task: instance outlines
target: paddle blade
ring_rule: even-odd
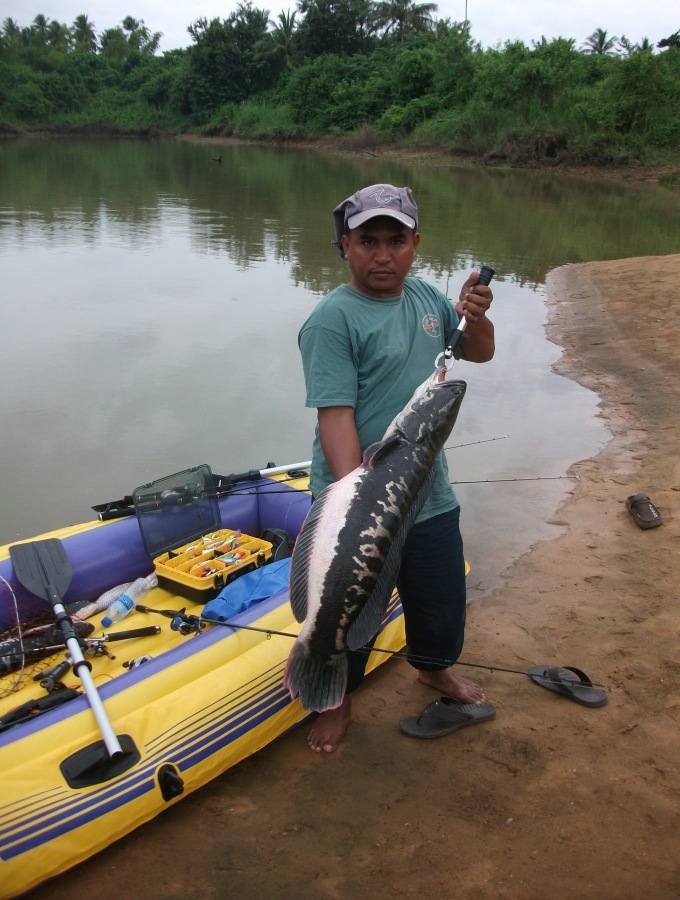
[[[51,587],[61,599],[69,587],[72,576],[72,567],[60,540],[55,537],[43,540],[10,546],[10,556],[16,577],[29,591],[44,599],[52,601]]]

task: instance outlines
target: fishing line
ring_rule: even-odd
[[[444,450],[451,450],[475,445],[490,442],[506,439],[510,436],[508,434],[503,436],[495,437],[488,439],[484,439],[456,445],[452,445],[444,448]]]
[[[411,663],[417,662],[444,666],[448,668],[455,665],[483,669],[492,672],[521,675],[528,678],[527,672],[498,665],[465,662],[433,657],[421,656],[404,651],[393,651],[381,648],[363,646],[352,652],[362,653],[369,657],[372,652],[382,653],[398,659],[403,659]],[[265,634],[268,641],[273,636],[280,636],[288,638],[297,639],[297,634],[235,623],[209,619],[199,616],[189,616],[190,620],[212,625],[218,625]],[[603,688],[612,693],[618,689],[604,683],[592,682],[590,685],[583,684],[578,687]],[[161,612],[145,607],[144,611],[155,612]],[[183,617],[178,613],[178,619]]]

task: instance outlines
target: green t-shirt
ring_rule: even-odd
[[[306,406],[314,408],[341,406],[353,407],[362,452],[374,442],[381,440],[389,424],[408,402],[417,386],[432,374],[436,357],[444,350],[459,319],[452,302],[427,282],[415,277],[407,277],[401,297],[381,301],[367,297],[347,285],[340,286],[324,297],[301,328],[298,339],[307,387]],[[459,504],[451,486],[444,453],[437,460],[437,479],[418,520],[423,520],[455,508]],[[314,496],[334,480],[321,449],[317,424],[313,447],[310,487]]]

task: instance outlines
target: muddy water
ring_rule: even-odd
[[[1,379],[0,544],[92,517],[90,505],[117,498],[156,478],[205,461],[221,473],[309,459],[314,413],[304,408],[304,388],[296,341],[298,328],[319,298],[348,275],[332,245],[331,208],[362,184],[384,181],[412,185],[420,206],[422,239],[416,269],[454,297],[469,268],[487,263],[496,269],[494,312],[498,346],[496,358],[486,366],[458,365],[470,388],[447,454],[461,500],[472,597],[494,585],[504,567],[538,539],[552,535],[556,526],[546,524],[572,485],[566,474],[571,462],[595,454],[608,438],[597,416],[597,396],[550,370],[561,350],[546,340],[545,275],[553,267],[568,262],[671,252],[677,219],[676,199],[658,189],[538,174],[332,156],[314,152],[189,143],[24,139],[0,145],[0,267],[3,282]]]

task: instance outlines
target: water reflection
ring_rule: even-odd
[[[422,211],[418,270],[453,297],[470,266],[486,263],[498,270],[493,311],[498,333],[498,358],[485,366],[460,365],[470,389],[452,442],[473,445],[448,452],[456,481],[563,475],[571,461],[593,454],[607,437],[596,417],[597,397],[550,371],[560,351],[545,339],[544,276],[551,267],[571,261],[673,252],[678,201],[658,190],[528,173],[491,171],[373,159],[348,159],[314,152],[240,146],[219,148],[180,141],[153,142],[23,140],[0,145],[0,254],[6,296],[0,312],[4,351],[1,357],[3,431],[0,542],[90,517],[89,505],[119,496],[154,478],[204,461],[223,472],[308,458],[314,413],[304,409],[304,390],[296,343],[298,327],[322,294],[346,278],[346,267],[332,246],[331,207],[364,183],[387,181],[412,185]],[[568,489],[568,481],[460,485],[468,553],[482,587],[550,526],[543,525]]]

